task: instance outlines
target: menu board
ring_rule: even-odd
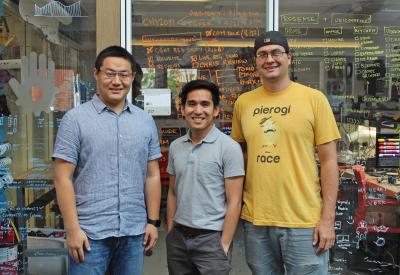
[[[221,94],[221,106],[220,119],[230,120],[232,117],[233,105],[237,98],[241,93],[259,85],[259,80],[256,76],[252,51],[249,47],[241,49],[235,48],[218,46],[214,47],[190,45],[178,47],[174,46],[151,46],[145,47],[146,57],[146,61],[143,66],[147,69],[155,68],[153,72],[162,70],[166,76],[168,86],[171,90],[172,96],[172,117],[178,117],[178,106],[177,97],[183,84],[193,79],[203,79],[211,81],[215,83],[219,86]],[[142,52],[140,48],[133,51]],[[144,79],[151,77],[145,74]],[[254,32],[254,37],[259,33]],[[150,72],[153,70],[146,70]]]
[[[152,84],[144,88],[170,88],[172,95],[172,118],[180,118],[177,98],[183,84],[193,79],[204,79],[214,82],[219,86],[221,94],[221,108],[219,120],[231,120],[234,103],[239,95],[260,85],[254,65],[253,41],[263,31],[262,27],[265,21],[265,13],[251,9],[239,9],[229,8],[216,11],[183,7],[179,7],[179,16],[173,17],[169,15],[158,16],[150,14],[145,14],[136,20],[136,27],[140,34],[135,36],[133,44],[133,51],[142,68],[145,68],[144,81],[149,85],[148,79],[152,79]]]

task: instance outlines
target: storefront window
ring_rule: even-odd
[[[1,0],[0,5],[0,173],[0,274],[66,274],[66,257],[65,234],[61,217],[55,199],[51,160],[54,140],[60,120],[65,112],[90,97],[95,92],[92,75],[92,69],[96,52],[95,20],[96,10],[95,1],[61,1]]]
[[[200,78],[213,81],[221,87],[222,111],[217,122],[218,127],[229,135],[233,103],[240,94],[260,85],[255,73],[252,49],[254,38],[267,29],[278,28],[288,37],[294,57],[291,67],[290,76],[292,80],[320,90],[328,97],[342,137],[337,146],[340,168],[340,190],[337,202],[337,216],[335,224],[336,245],[331,251],[330,274],[367,274],[375,270],[387,275],[399,270],[400,211],[399,194],[399,121],[400,115],[399,106],[400,88],[399,84],[400,28],[398,24],[398,14],[400,7],[399,1],[299,1],[279,0],[279,13],[275,15],[279,26],[267,26],[273,12],[268,10],[269,1],[132,1],[132,50],[143,71],[141,96],[134,95],[136,103],[153,115],[158,125],[164,157],[161,161],[163,184],[168,185],[168,176],[165,170],[167,162],[168,147],[171,141],[185,133],[185,125],[180,116],[178,95],[183,84],[193,79]],[[165,99],[162,104],[156,102],[156,97]]]
[[[160,131],[160,138],[164,157],[161,163],[161,168],[163,185],[168,185],[168,175],[165,170],[167,162],[168,147],[171,141],[185,133],[185,125],[179,111],[179,104],[178,95],[183,84],[194,79],[204,79],[212,81],[220,86],[221,95],[221,111],[216,125],[226,133],[230,134],[233,105],[238,96],[243,92],[249,90],[258,85],[259,80],[255,78],[254,62],[252,48],[254,38],[266,29],[267,5],[266,1],[152,1],[141,1],[132,1],[132,52],[142,68],[143,74],[141,95],[136,98],[136,104],[143,105],[144,109],[153,114]],[[165,98],[164,105],[157,105],[152,100],[156,95]]]
[[[290,73],[291,80],[322,90],[329,100],[342,136],[337,146],[340,168],[340,186],[335,223],[336,245],[331,251],[330,274],[367,274],[371,272],[394,274],[399,271],[400,231],[399,127],[400,67],[400,27],[398,23],[399,1],[305,1],[279,0],[279,13],[275,15],[281,31],[287,36],[294,56]],[[0,274],[62,274],[66,272],[66,250],[63,223],[56,203],[51,162],[54,141],[59,123],[66,111],[90,99],[95,92],[92,69],[96,53],[96,11],[99,1],[66,1],[0,0]],[[260,0],[242,1],[225,0],[167,1],[140,0],[131,2],[132,14],[132,51],[141,68],[142,91],[133,90],[133,102],[153,115],[158,126],[163,155],[160,161],[163,188],[162,212],[160,217],[165,218],[165,203],[168,178],[166,171],[169,144],[187,131],[180,113],[178,96],[183,84],[193,79],[207,79],[219,85],[221,92],[221,112],[215,124],[226,134],[230,134],[233,105],[239,95],[260,85],[254,66],[253,42],[255,37],[266,30],[279,27],[269,25],[274,12],[267,10],[271,1]]]
[[[398,24],[398,14],[400,7],[399,1],[357,1],[353,2],[323,1],[308,3],[295,1],[281,0],[279,11],[279,29],[289,37],[289,43],[294,52],[294,61],[292,65],[291,77],[296,81],[323,91],[327,96],[335,115],[342,138],[338,144],[340,171],[340,190],[338,198],[335,227],[336,233],[336,244],[331,254],[330,274],[369,274],[374,271],[383,274],[398,274],[399,266],[400,214],[399,144],[400,124],[399,98],[400,94],[399,85],[400,28]]]

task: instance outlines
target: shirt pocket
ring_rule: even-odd
[[[138,156],[147,158],[148,153],[150,144],[150,134],[146,133],[141,133],[139,136],[138,134],[132,135],[126,135],[126,136],[122,138],[121,146],[120,150],[127,153],[129,155],[135,154],[135,157]]]
[[[200,160],[198,163],[197,169],[196,173],[197,179],[200,182],[204,185],[211,185],[215,183],[216,179],[223,178],[222,168],[219,163],[218,161],[214,160]]]

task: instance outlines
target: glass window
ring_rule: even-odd
[[[159,131],[160,140],[163,157],[160,161],[161,177],[163,187],[161,207],[161,218],[165,220],[167,188],[169,181],[169,176],[166,171],[168,160],[168,149],[171,142],[186,133],[186,125],[181,116],[180,109],[179,94],[183,85],[191,80],[198,79],[204,79],[216,83],[219,87],[221,92],[220,113],[215,125],[227,134],[230,134],[233,104],[241,93],[252,89],[259,85],[254,66],[253,42],[255,38],[266,29],[267,13],[267,0],[251,0],[247,1],[229,0],[217,1],[213,0],[173,1],[133,0],[132,5],[132,51],[143,71],[141,93],[133,93],[135,103],[151,113],[156,121]],[[245,264],[244,253],[240,253],[237,264],[241,274],[248,274],[249,270]],[[145,267],[145,273],[156,273],[160,270],[148,264]],[[156,95],[163,99],[163,105],[154,105],[151,100]]]
[[[190,1],[162,1],[142,0],[132,2],[132,52],[142,68],[143,74],[141,95],[134,94],[135,100],[138,105],[144,104],[146,110],[147,94],[158,93],[165,93],[171,98],[171,107],[167,107],[168,111],[164,113],[162,105],[149,110],[154,116],[161,133],[161,142],[166,160],[161,163],[163,181],[167,186],[168,178],[165,169],[168,146],[172,140],[184,134],[185,126],[180,114],[178,95],[183,84],[191,80],[199,78],[209,80],[219,85],[221,92],[221,111],[216,125],[226,133],[230,134],[233,105],[238,96],[244,91],[248,91],[259,84],[259,80],[255,78],[254,59],[252,49],[255,37],[265,30],[267,3],[261,0],[243,1],[216,1],[212,0]]]
[[[279,29],[289,37],[289,43],[294,52],[294,61],[292,65],[291,76],[294,80],[323,91],[327,96],[335,115],[342,137],[338,145],[340,169],[340,190],[338,198],[335,226],[336,234],[336,244],[331,254],[330,274],[355,274],[359,272],[367,274],[372,270],[386,274],[390,274],[399,268],[400,209],[399,194],[400,190],[399,167],[399,121],[400,117],[399,104],[399,84],[400,28],[398,22],[398,16],[400,5],[398,1],[301,1],[281,0],[279,10]]]
[[[399,266],[400,207],[399,200],[399,140],[400,54],[400,29],[398,22],[399,4],[396,0],[382,1],[375,0],[359,1],[304,1],[280,0],[277,17],[280,30],[288,37],[294,58],[290,73],[291,79],[322,91],[329,100],[342,136],[337,146],[340,167],[340,190],[337,202],[337,216],[335,224],[336,244],[331,254],[330,274],[368,272],[375,269],[388,275]],[[141,93],[134,93],[135,102],[153,114],[159,128],[164,157],[161,161],[163,185],[169,184],[166,170],[168,147],[171,141],[185,133],[185,125],[180,115],[178,95],[183,84],[195,78],[211,80],[221,87],[222,111],[216,125],[226,133],[230,132],[233,104],[239,95],[260,85],[254,67],[254,59],[252,49],[254,38],[267,29],[268,14],[267,7],[268,1],[147,1],[132,1],[132,50],[143,71]],[[155,94],[170,97],[172,105],[162,106],[149,106],[150,96]]]
[[[51,157],[55,137],[60,120],[66,111],[90,97],[95,92],[92,73],[96,50],[95,22],[96,18],[96,4],[94,0],[86,1],[55,1],[5,0],[0,2],[0,206],[0,274],[66,274],[65,234],[59,210],[56,203],[52,172]]]

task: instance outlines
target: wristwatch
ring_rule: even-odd
[[[159,228],[161,223],[159,219],[157,220],[147,219],[147,223],[150,224],[151,224],[158,228],[158,226]]]

